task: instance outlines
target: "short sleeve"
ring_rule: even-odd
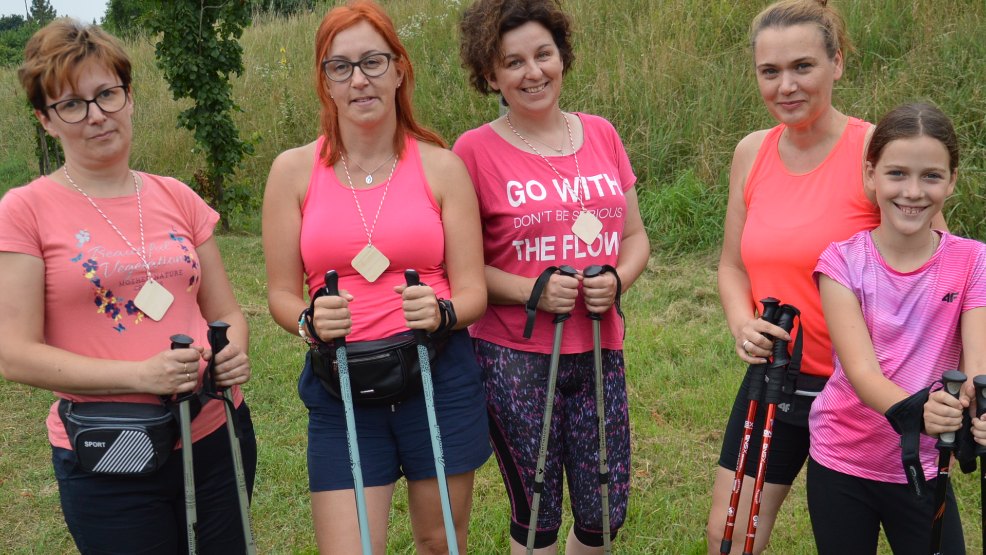
[[[43,257],[39,226],[36,210],[30,201],[30,191],[26,186],[9,190],[0,201],[0,251],[26,254],[39,257]]]
[[[188,185],[174,178],[162,178],[162,183],[169,194],[173,196],[176,203],[180,208],[185,219],[190,238],[196,247],[206,242],[213,234],[220,217],[218,212],[211,207],[194,191]]]
[[[813,279],[817,287],[820,275],[824,275],[842,285],[848,289],[853,290],[852,281],[849,271],[848,263],[844,253],[839,243],[831,243],[822,253],[819,258],[815,269],[813,273]]]
[[[986,306],[986,245],[978,242],[974,242],[975,248],[970,255],[970,260],[971,266],[969,275],[967,291],[964,297],[962,310],[965,311]]]

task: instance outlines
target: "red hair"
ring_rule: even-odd
[[[393,142],[395,152],[400,156],[405,146],[405,136],[409,134],[416,138],[446,148],[447,144],[437,133],[422,126],[414,120],[411,97],[414,87],[413,69],[407,51],[401,42],[392,21],[380,6],[370,0],[353,0],[346,5],[334,8],[327,13],[320,25],[315,38],[315,52],[316,88],[321,106],[320,115],[321,132],[326,136],[319,158],[325,161],[326,166],[331,166],[339,160],[344,151],[340,136],[337,107],[330,96],[328,81],[322,70],[322,63],[327,57],[330,46],[338,33],[364,21],[370,24],[383,38],[395,55],[391,64],[403,71],[402,85],[396,91],[397,126]]]

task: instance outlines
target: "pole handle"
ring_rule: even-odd
[[[216,365],[215,356],[229,344],[228,335],[229,324],[222,321],[215,321],[208,324],[207,338],[212,355],[207,368],[207,377],[211,384],[213,390],[218,393],[222,393],[226,388],[219,387],[215,382],[214,370]]]
[[[601,275],[605,272],[605,268],[600,265],[591,265],[582,270],[583,278],[592,278]],[[592,320],[602,321],[603,316],[601,313],[587,312],[587,317]]]
[[[957,399],[959,398],[959,394],[962,386],[967,379],[966,375],[956,370],[949,370],[943,373],[942,378],[943,390],[950,395]],[[956,432],[944,432],[939,435],[939,439],[936,444],[936,448],[950,450],[955,448],[955,440]]]
[[[175,334],[170,337],[171,345],[171,350],[179,349],[190,348],[194,341],[191,337],[183,334]]]
[[[573,267],[569,265],[563,265],[558,268],[559,274],[564,276],[573,277],[577,275],[578,271]],[[571,317],[571,313],[566,313],[562,314],[557,314],[554,316],[553,323],[557,324],[563,322]]]
[[[338,273],[334,270],[328,270],[324,276],[324,284],[325,294],[329,296],[340,296],[338,281]],[[333,340],[333,344],[337,349],[345,346],[345,337],[341,337]],[[311,317],[315,317],[313,313]]]
[[[406,269],[404,272],[405,282],[408,287],[412,287],[421,285],[418,273],[413,269]],[[421,328],[413,330],[416,342],[420,345],[425,345],[427,338],[427,332]]]

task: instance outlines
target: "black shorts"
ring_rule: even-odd
[[[931,523],[936,510],[933,493],[936,480],[929,480],[928,492],[919,499],[906,484],[889,483],[860,478],[829,469],[810,458],[807,473],[807,501],[818,553],[822,555],[867,555],[876,553],[881,525],[894,555],[923,555],[928,553],[931,540]],[[954,495],[949,484],[947,492],[942,534],[942,553],[950,555],[962,555],[966,554],[962,528]]]
[[[799,473],[807,458],[809,449],[809,434],[807,418],[814,395],[796,395],[780,405],[776,411],[764,482],[782,485],[791,485]],[[726,427],[718,464],[724,468],[735,471],[749,403],[748,394],[750,376],[748,371],[736,396]],[[756,476],[767,405],[760,401],[747,454],[745,474],[752,477]],[[798,390],[812,392],[820,390],[824,382],[823,378],[801,375],[798,384]]]

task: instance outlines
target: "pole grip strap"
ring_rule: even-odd
[[[616,290],[614,302],[614,306],[617,313],[621,318],[623,329],[623,337],[625,340],[626,328],[625,316],[621,307],[622,283],[619,275],[614,266],[607,264],[602,266],[604,272],[612,273],[616,281]]]
[[[532,289],[531,295],[525,305],[525,310],[527,316],[523,335],[525,339],[531,339],[536,318],[537,306],[545,288],[550,278],[559,268],[555,266],[550,266],[543,271],[538,277]]]

